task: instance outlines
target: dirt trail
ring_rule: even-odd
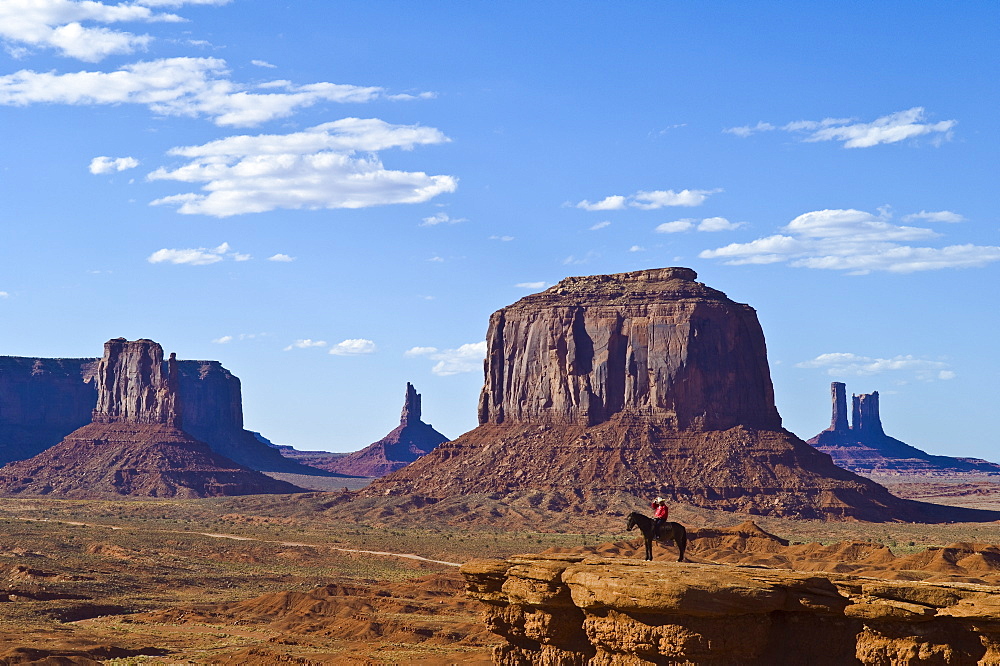
[[[455,567],[461,566],[461,563],[437,560],[413,554],[345,548],[323,544],[261,539],[253,537],[220,533],[198,532],[186,530],[143,530],[153,532],[175,534],[199,535],[214,538],[248,541],[273,544],[291,547],[303,547],[326,548],[343,552],[403,558]],[[78,526],[116,530],[124,530],[129,528],[117,526],[71,521],[67,521],[48,519],[18,518],[26,522],[47,522]]]

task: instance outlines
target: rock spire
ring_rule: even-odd
[[[435,449],[439,445],[450,440],[421,419],[421,396],[408,381],[399,425],[383,438],[358,451],[343,456],[309,459],[309,464],[328,471],[346,475],[380,477],[402,468]]]
[[[404,427],[414,424],[421,423],[421,396],[416,391],[412,384],[407,381],[404,403],[401,414],[400,425]]]
[[[932,455],[885,434],[880,414],[878,392],[852,395],[851,424],[849,428],[846,419],[846,388],[843,382],[831,382],[832,416],[830,427],[808,440],[809,444],[830,455],[838,466],[864,475],[898,481],[907,476],[996,476],[1000,475],[1000,465],[979,459]]]

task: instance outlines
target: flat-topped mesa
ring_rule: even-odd
[[[176,355],[172,353],[168,362],[164,364],[162,347],[152,340],[144,339],[129,341],[123,338],[116,338],[105,343],[103,356],[98,363],[96,374],[97,400],[92,419],[94,423],[164,424],[174,427],[181,427],[180,408],[178,396],[179,377]]]
[[[487,338],[486,379],[479,405],[479,423],[538,423],[593,426],[619,415],[662,425],[677,430],[723,430],[739,425],[763,429],[780,429],[781,421],[775,406],[763,334],[753,307],[734,302],[723,293],[696,281],[697,274],[689,268],[674,267],[608,275],[566,278],[545,291],[527,297],[491,315]]]

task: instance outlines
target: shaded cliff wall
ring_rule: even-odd
[[[47,359],[0,356],[0,464],[33,456],[45,449],[58,443],[67,434],[91,421],[97,395],[94,380],[98,359]]]
[[[527,297],[492,314],[487,335],[486,377],[479,408],[479,423],[531,423],[597,425],[619,414],[659,422],[679,430],[720,430],[740,425],[765,429],[780,429],[781,422],[775,407],[763,333],[752,307],[729,300],[723,293],[694,281],[697,273],[687,268],[668,268],[630,273],[565,279],[554,288]]]

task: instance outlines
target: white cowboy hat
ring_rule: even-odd
[[[664,498],[660,497],[656,497],[653,501],[656,503],[662,503],[667,501]]]

